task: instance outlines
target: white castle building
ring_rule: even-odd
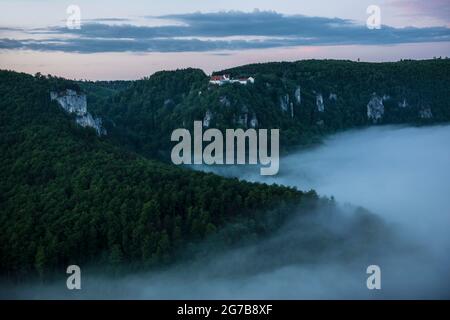
[[[239,83],[245,85],[249,84],[247,83],[251,83],[253,84],[255,80],[253,77],[248,77],[235,79],[231,78],[229,74],[225,74],[223,75],[219,75],[211,76],[210,80],[210,84],[219,85],[223,85],[229,83]]]

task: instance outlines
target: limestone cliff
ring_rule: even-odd
[[[99,136],[107,134],[106,129],[102,125],[102,119],[94,117],[87,111],[87,100],[86,95],[79,94],[75,91],[70,89],[65,90],[60,92],[50,92],[50,97],[52,101],[56,101],[60,107],[64,109],[67,112],[76,116],[75,120],[80,126],[85,127],[90,127],[94,128]]]
[[[374,94],[373,92],[372,97],[367,105],[367,116],[370,121],[371,119],[373,123],[375,123],[379,122],[382,118],[384,114],[384,111],[383,98],[378,96],[375,92]]]

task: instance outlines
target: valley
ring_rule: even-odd
[[[197,68],[157,73],[147,78],[129,82],[96,82],[74,81],[38,74],[34,76],[0,70],[1,116],[1,178],[3,182],[0,191],[0,276],[4,289],[0,296],[23,298],[137,298],[141,299],[176,298],[274,298],[447,298],[448,259],[445,253],[450,246],[446,229],[450,207],[446,195],[450,158],[447,148],[450,116],[447,99],[450,77],[448,59],[374,64],[343,61],[311,61],[249,65],[219,72],[237,79],[253,76],[254,82],[243,85],[239,83],[209,84],[209,77]],[[176,129],[193,130],[196,121],[204,131],[214,128],[223,135],[228,130],[280,130],[280,156],[278,174],[270,176],[259,175],[259,166],[175,166],[170,162],[171,134]],[[66,266],[72,264],[81,266],[83,277],[82,292],[68,292],[63,286]],[[383,292],[368,291],[366,287],[366,268],[373,264],[380,265],[383,276]]]

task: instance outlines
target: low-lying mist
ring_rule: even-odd
[[[275,177],[263,177],[252,171],[236,172],[240,177],[247,180],[296,186],[301,190],[314,189],[322,196],[334,196],[340,203],[349,203],[367,208],[388,222],[398,224],[398,228],[425,244],[431,250],[445,257],[445,253],[450,252],[450,126],[423,127],[419,128],[386,126],[345,132],[336,135],[326,140],[322,146],[305,152],[297,152],[281,159],[280,174]],[[449,263],[450,258],[445,258]]]
[[[302,190],[315,189],[319,195],[336,197],[337,203],[314,208],[306,215],[293,215],[285,225],[266,238],[244,246],[224,252],[216,252],[205,243],[206,252],[203,257],[157,272],[131,275],[121,278],[111,278],[98,274],[82,273],[82,291],[70,291],[65,288],[65,282],[42,285],[23,285],[7,288],[7,297],[12,298],[201,299],[309,299],[450,298],[450,233],[450,126],[418,128],[388,126],[347,132],[330,137],[320,146],[304,151],[295,152],[281,159],[279,175],[272,177],[259,175],[259,169],[254,167],[225,167],[208,169],[223,175],[237,176],[246,180],[295,186]],[[366,284],[368,265],[379,265],[381,269],[381,290],[368,290]],[[367,208],[372,214],[358,207]]]

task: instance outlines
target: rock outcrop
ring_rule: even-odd
[[[377,93],[373,93],[371,99],[367,105],[367,116],[370,121],[371,119],[373,123],[375,123],[379,122],[382,118],[384,114],[384,111],[383,98],[375,94]]]
[[[243,113],[243,114],[238,115],[236,122],[239,125],[246,128],[247,127],[248,119],[248,115],[247,113]]]
[[[289,109],[290,102],[289,95],[287,94],[281,97],[280,98],[280,108],[283,112],[287,112]]]
[[[320,112],[324,112],[325,110],[324,101],[323,103],[323,98],[322,94],[318,93],[320,94],[316,94],[316,102],[317,110]]]
[[[219,101],[222,106],[229,107],[231,106],[231,103],[227,96],[221,96],[219,99]]]
[[[174,107],[175,105],[175,101],[174,103],[173,99],[166,99],[164,102],[164,106],[165,108],[170,107]]]
[[[50,97],[52,101],[56,101],[60,107],[64,109],[67,112],[76,116],[76,123],[83,127],[89,127],[94,128],[99,136],[107,134],[106,129],[102,127],[102,122],[101,118],[93,117],[87,110],[87,100],[86,95],[82,94],[78,94],[75,90],[67,89],[60,92],[50,92]]]
[[[406,98],[402,98],[404,99],[402,101],[398,103],[398,106],[401,108],[407,108],[409,106],[406,100]]]
[[[258,121],[257,116],[256,118],[256,114],[253,113],[252,118],[250,120],[250,126],[251,128],[255,128],[258,127],[259,122]]]
[[[295,100],[297,104],[301,104],[301,88],[302,87],[298,86],[294,93]]]
[[[289,94],[287,94],[285,95],[280,97],[280,108],[282,111],[283,112],[289,112],[289,114],[293,119],[294,115],[294,103],[290,101],[290,97]],[[295,101],[298,103],[302,102],[301,101],[300,94],[300,90],[298,93],[299,94],[297,98],[296,94],[297,95],[297,90],[295,93]]]
[[[203,119],[203,127],[208,128],[210,127],[212,119],[213,119],[213,113],[209,110],[207,110]]]
[[[433,118],[433,114],[432,113],[431,108],[427,107],[423,107],[419,112],[419,117],[422,119],[429,119]]]

